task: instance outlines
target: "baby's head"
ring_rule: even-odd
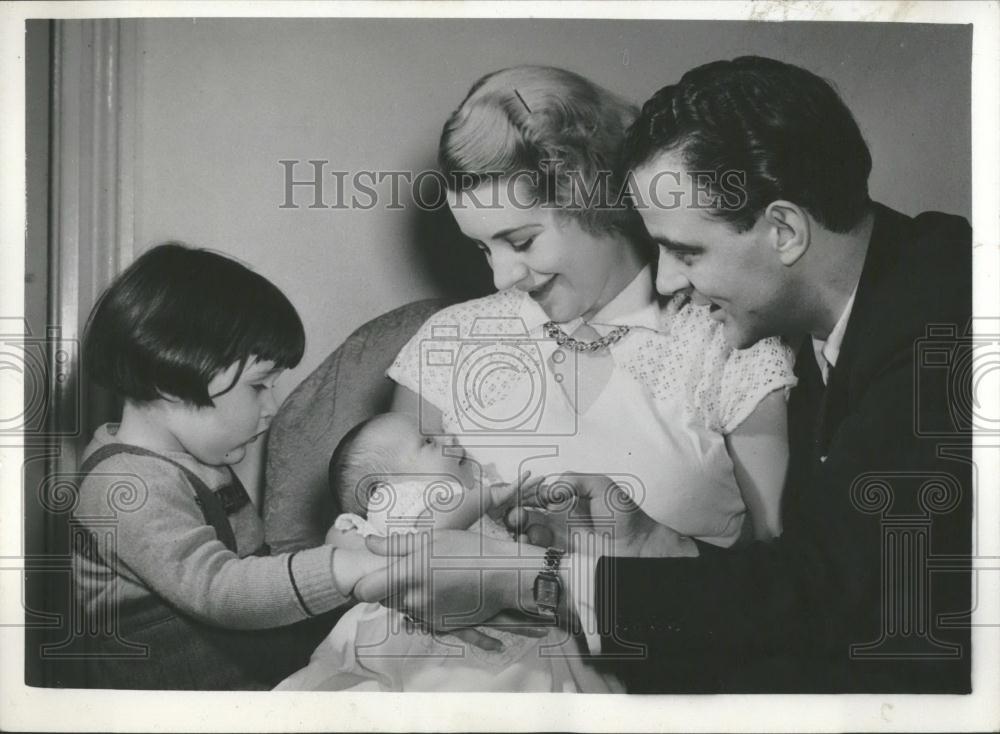
[[[366,516],[369,498],[374,487],[380,482],[391,481],[394,476],[411,478],[424,477],[430,479],[450,476],[467,488],[472,486],[476,476],[471,462],[467,460],[466,453],[451,437],[423,435],[415,417],[407,413],[389,412],[377,415],[357,425],[346,434],[335,449],[330,464],[330,486],[340,505],[340,511]]]

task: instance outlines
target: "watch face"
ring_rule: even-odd
[[[553,611],[558,607],[560,595],[560,584],[557,579],[543,576],[538,576],[535,581],[534,588],[535,603],[541,611]]]

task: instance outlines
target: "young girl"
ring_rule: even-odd
[[[84,359],[92,377],[124,400],[121,423],[101,425],[85,451],[80,472],[83,478],[73,518],[88,540],[72,549],[75,597],[87,630],[104,627],[105,634],[88,638],[84,686],[121,688],[266,689],[306,661],[309,650],[332,623],[327,613],[342,605],[364,567],[377,568],[380,562],[362,549],[336,549],[326,546],[278,556],[269,555],[260,518],[231,466],[243,459],[248,445],[262,436],[277,408],[273,386],[283,370],[298,364],[304,349],[304,328],[293,306],[272,283],[225,256],[168,243],[149,250],[116,279],[93,309],[85,336]]]

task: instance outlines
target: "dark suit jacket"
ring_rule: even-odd
[[[891,692],[969,692],[971,646],[962,615],[970,609],[970,573],[945,555],[969,557],[971,528],[971,455],[969,427],[954,399],[964,388],[969,396],[969,372],[960,368],[969,355],[966,335],[971,315],[971,234],[963,218],[928,212],[913,219],[876,204],[876,223],[838,361],[824,392],[808,338],[795,364],[800,380],[789,401],[791,462],[783,505],[783,535],[774,541],[725,550],[699,543],[700,557],[691,559],[601,559],[597,573],[597,614],[602,636],[602,661],[625,679],[630,691]]]

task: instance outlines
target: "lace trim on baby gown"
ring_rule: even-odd
[[[797,382],[793,374],[794,352],[777,338],[765,339],[745,350],[734,350],[726,344],[721,323],[709,317],[709,307],[698,305],[679,295],[661,303],[658,331],[637,327],[609,349],[617,364],[644,386],[655,400],[680,402],[709,429],[726,435],[736,428],[770,392],[783,388],[787,392]],[[515,349],[520,335],[522,345],[540,339],[540,324],[527,324],[521,315],[529,295],[517,290],[508,290],[446,308],[429,319],[401,351],[387,373],[390,378],[417,393],[442,411],[445,425],[455,425],[460,410],[467,416],[474,396],[480,410],[496,405],[508,396],[518,379],[524,379],[526,370],[504,369],[492,371],[476,383],[474,394],[456,377],[457,369],[476,350],[490,348],[502,359],[505,350]],[[534,353],[530,348],[517,352],[521,361]]]

